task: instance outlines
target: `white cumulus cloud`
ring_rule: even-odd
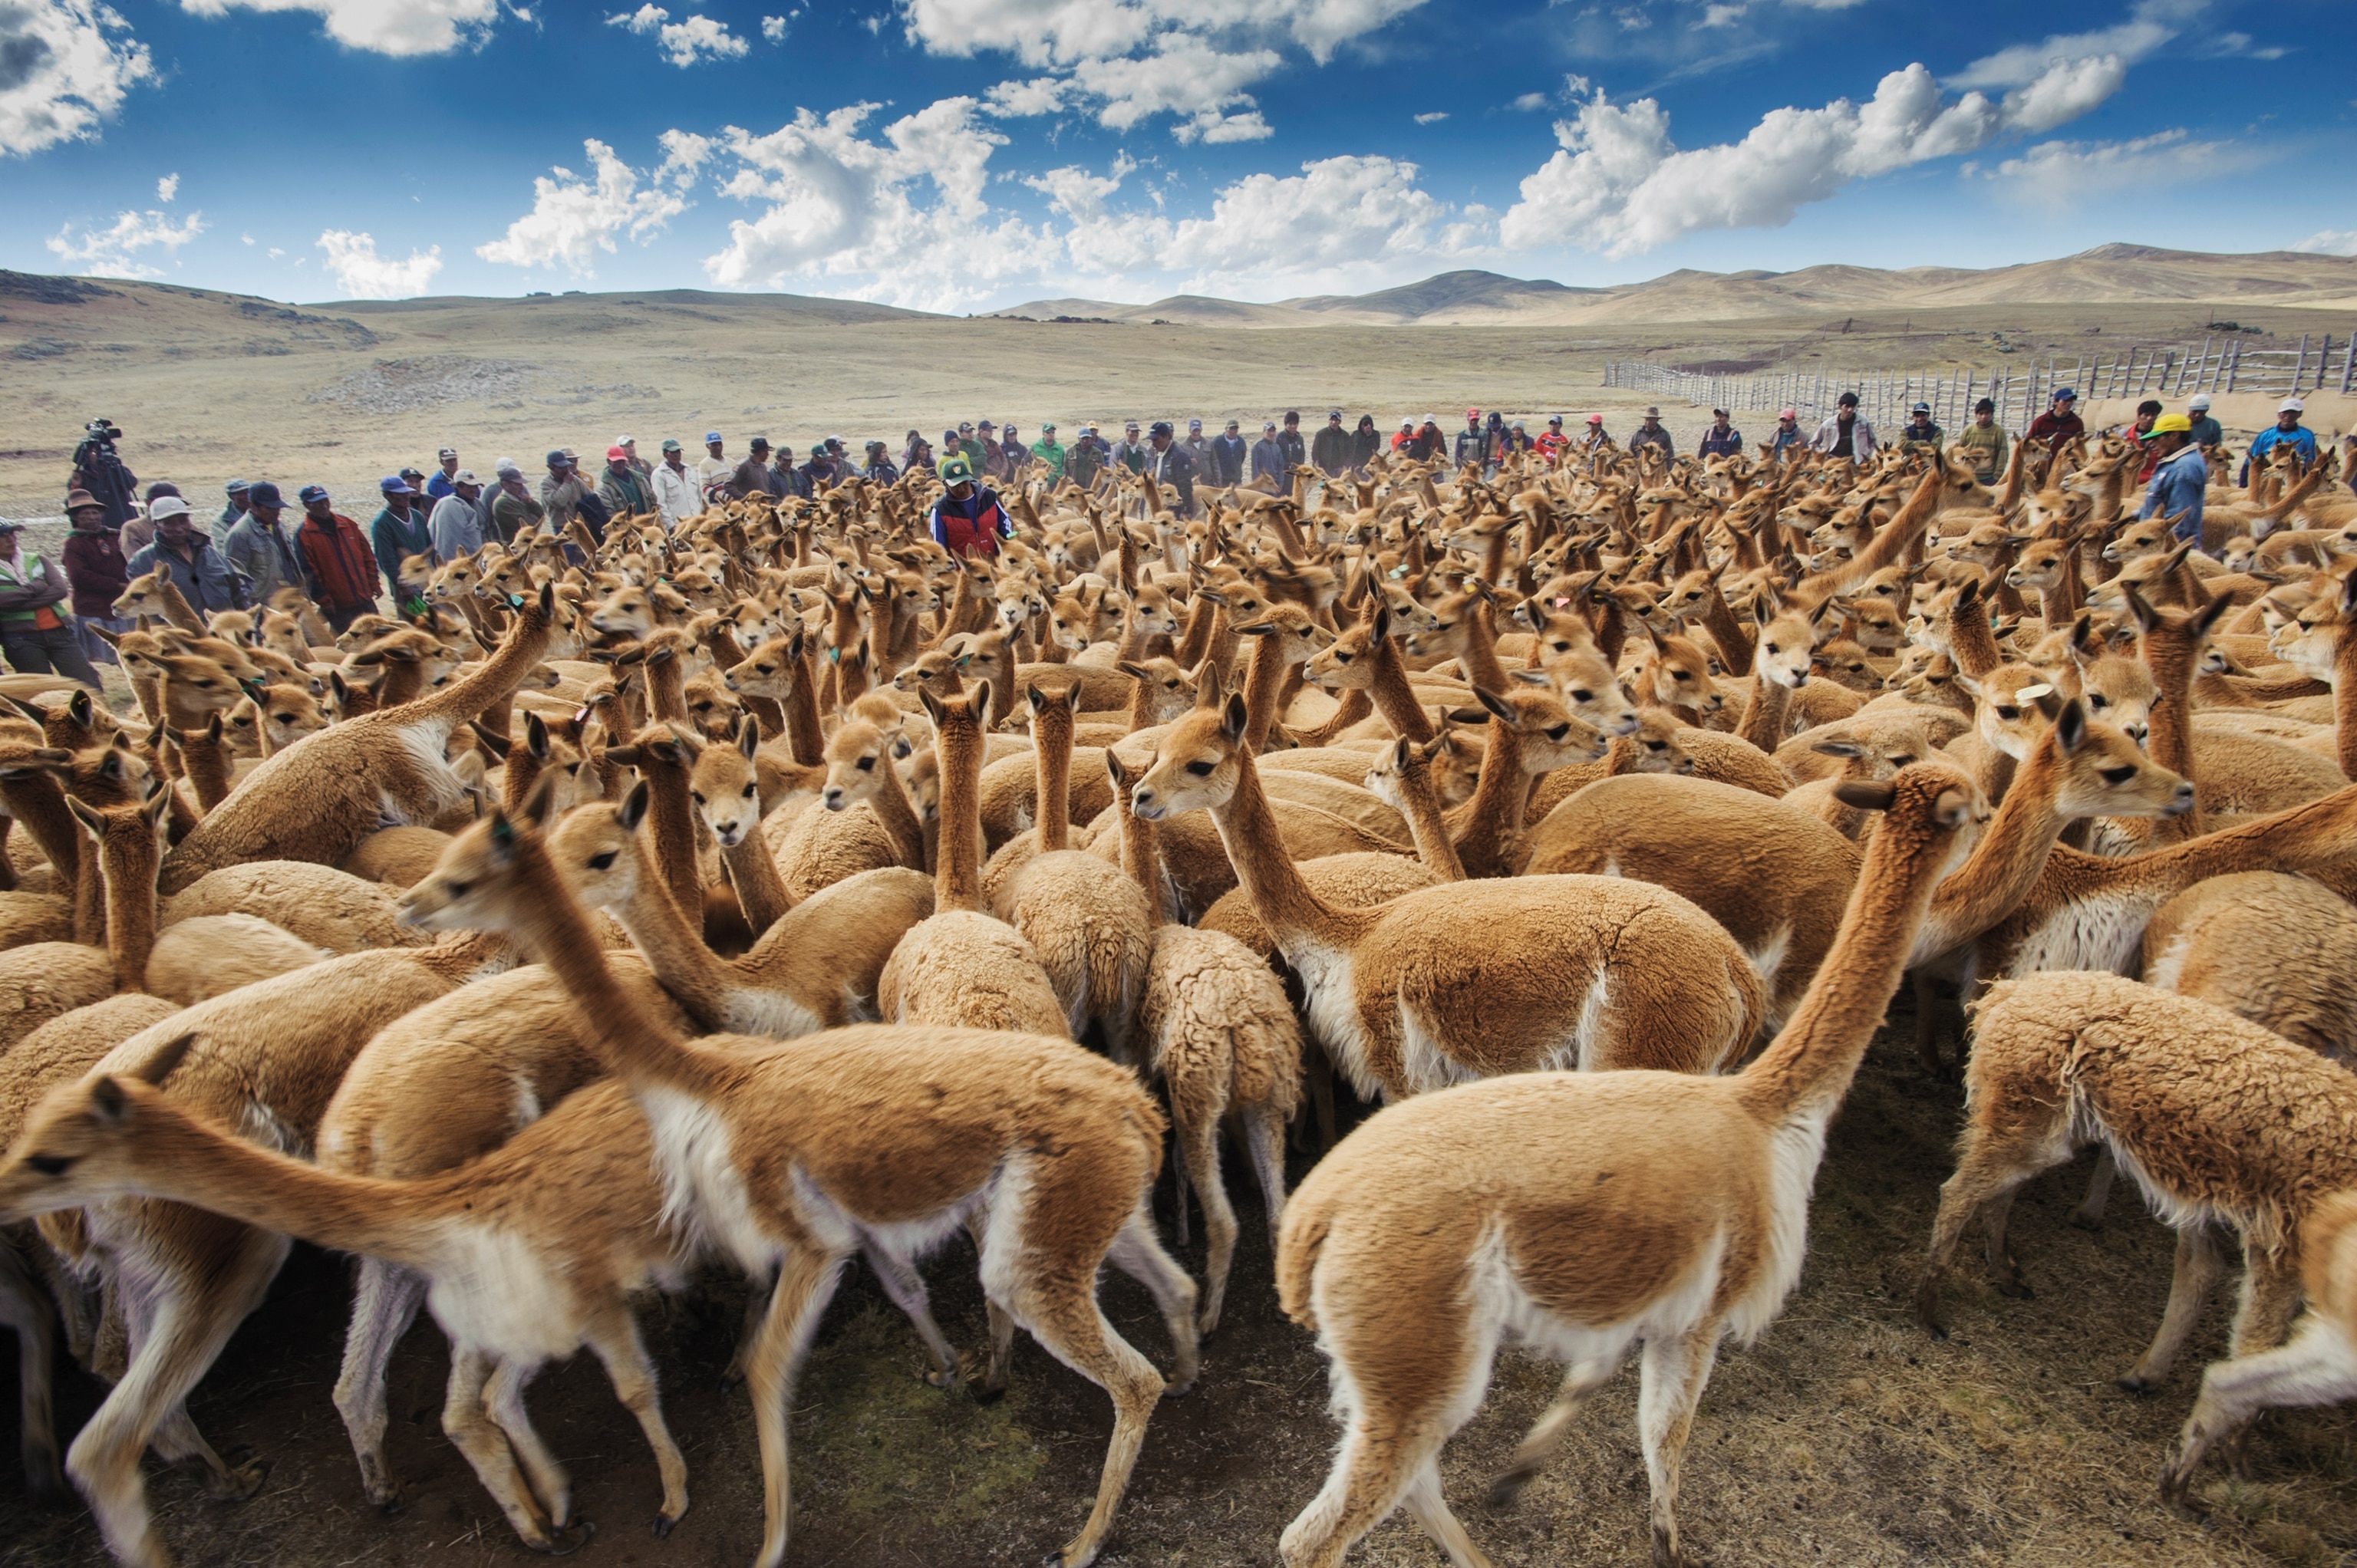
[[[721,186],[725,193],[762,209],[755,219],[731,221],[729,244],[703,263],[715,283],[728,288],[785,288],[801,280],[864,297],[935,309],[963,308],[985,298],[1008,279],[1034,275],[1056,258],[1053,240],[1013,215],[993,213],[983,198],[989,158],[1007,139],[977,119],[978,102],[954,96],[888,123],[873,138],[861,133],[879,106],[860,102],[821,115],[802,108],[789,124],[763,135],[731,126],[725,134],[725,149],[740,166]]]
[[[97,0],[6,0],[0,4],[0,155],[28,155],[63,142],[95,137],[101,124],[114,115],[133,87],[156,79],[148,49],[129,36],[129,25],[121,15]]]
[[[160,270],[138,259],[138,252],[154,250],[171,254],[207,229],[200,212],[192,211],[177,225],[160,209],[144,212],[122,211],[107,230],[85,230],[79,238],[72,237],[70,227],[44,242],[47,248],[73,271],[88,274],[132,278],[160,276]]]
[[[987,51],[1010,55],[1034,75],[1000,83],[985,95],[993,112],[1012,117],[1086,109],[1109,128],[1125,131],[1152,117],[1168,115],[1179,141],[1231,142],[1260,139],[1273,134],[1250,89],[1284,67],[1287,45],[1323,65],[1346,43],[1372,35],[1425,0],[898,0],[907,37],[933,54],[969,57]]]
[[[607,25],[625,27],[633,32],[656,36],[659,48],[673,65],[684,70],[703,60],[743,58],[749,50],[749,42],[730,33],[726,24],[701,15],[691,15],[680,23],[670,22],[668,10],[651,4],[643,4],[637,12],[614,14],[607,17]],[[778,19],[780,29],[776,37],[782,37],[783,19]]]
[[[2207,0],[2141,0],[2129,9],[2127,20],[2104,28],[2082,33],[2050,35],[2039,43],[2010,46],[1976,59],[1947,81],[1950,87],[1962,89],[2019,88],[2029,86],[2058,68],[2109,56],[2127,65],[2135,64],[2169,42],[2206,7]]]
[[[1668,113],[1651,97],[1616,105],[1600,91],[1589,92],[1574,116],[1555,123],[1559,151],[1521,184],[1521,199],[1501,219],[1501,238],[1514,250],[1569,243],[1618,257],[1642,253],[1701,230],[1782,226],[1804,205],[1829,199],[1846,185],[1939,157],[1975,151],[2003,133],[2047,131],[2086,112],[2117,91],[2126,73],[2124,55],[2111,53],[2055,59],[2020,77],[2021,85],[1997,101],[1975,89],[1951,102],[1921,63],[1889,72],[1862,105],[1842,98],[1819,108],[1773,108],[1739,141],[1682,151],[1671,141]]]
[[[613,253],[622,234],[644,244],[690,205],[685,195],[713,149],[709,138],[673,129],[658,138],[665,156],[652,170],[632,169],[608,144],[591,138],[583,144],[593,172],[587,179],[561,166],[534,180],[534,208],[511,224],[504,237],[478,247],[476,254],[490,262],[525,267],[561,267],[576,275],[590,276],[597,252]]]
[[[394,56],[431,55],[483,42],[499,14],[499,0],[179,0],[185,12],[218,19],[235,8],[264,12],[309,12],[322,16],[328,35],[347,46]]]
[[[2328,229],[2316,232],[2292,245],[2291,250],[2303,252],[2357,257],[2357,231],[2336,231]]]
[[[157,199],[167,205],[176,199],[179,182],[179,176],[176,173],[159,178],[156,188]]]
[[[787,17],[776,16],[763,16],[760,25],[764,38],[770,43],[781,43],[789,30]]]
[[[358,299],[397,299],[422,295],[443,266],[438,245],[423,253],[414,251],[404,261],[378,255],[372,234],[329,229],[320,235],[316,246],[327,252],[327,264],[345,295]]]

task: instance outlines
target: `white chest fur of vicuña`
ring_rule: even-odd
[[[2144,929],[2158,902],[2158,898],[2123,893],[2072,901],[2033,930],[2007,967],[2007,977],[2018,978],[2043,970],[2093,970],[2125,974],[2138,950]]]
[[[721,1248],[749,1273],[766,1277],[780,1247],[758,1219],[733,1153],[731,1131],[715,1103],[675,1089],[651,1086],[636,1094],[651,1133],[657,1170],[664,1189],[662,1222],[701,1245]]]

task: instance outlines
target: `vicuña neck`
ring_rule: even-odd
[[[1215,825],[1249,899],[1277,946],[1298,969],[1297,954],[1310,945],[1348,950],[1376,923],[1362,911],[1340,909],[1327,904],[1309,888],[1283,842],[1279,826],[1248,752],[1237,754],[1238,780],[1227,803],[1211,809]]]
[[[646,1013],[611,974],[583,908],[565,886],[540,841],[527,838],[515,845],[518,918],[514,934],[560,981],[573,998],[586,1034],[608,1066],[637,1088],[656,1085],[707,1091],[714,1075],[702,1052],[673,1036],[662,1021]],[[692,932],[683,932],[683,947],[702,948]],[[641,863],[642,882],[651,871]],[[658,888],[654,897],[668,899]]]
[[[2020,764],[1998,807],[1963,865],[1939,885],[1909,960],[1921,963],[1968,942],[2006,918],[2034,887],[2068,822],[2058,803],[2066,768],[2054,734],[2050,728]]]
[[[1766,1049],[1740,1076],[1738,1092],[1754,1113],[1773,1125],[1827,1112],[1843,1099],[1898,984],[1953,840],[1948,832],[1927,832],[1928,822],[1885,821],[1870,849],[1846,908],[1837,936],[1792,1017]]]
[[[1035,808],[1038,849],[1042,854],[1067,849],[1069,845],[1069,785],[1073,734],[1071,713],[1058,700],[1037,717],[1033,725],[1037,794]]]
[[[1396,735],[1422,744],[1431,741],[1436,736],[1430,717],[1417,702],[1408,680],[1397,639],[1389,637],[1371,638],[1367,655],[1371,670],[1369,695],[1380,714]]]
[[[1474,796],[1460,810],[1454,844],[1461,874],[1480,878],[1512,875],[1502,854],[1507,840],[1521,832],[1530,783],[1523,770],[1520,737],[1511,725],[1493,716],[1490,721],[1484,754]]]
[[[985,746],[984,737],[970,717],[954,716],[937,726],[937,755],[940,776],[939,817],[941,825],[937,852],[935,911],[980,910],[983,907],[980,876],[982,837],[979,800],[979,780]]]

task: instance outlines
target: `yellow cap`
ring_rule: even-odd
[[[2188,433],[2190,429],[2190,418],[2183,413],[2159,415],[2143,438],[2147,439],[2167,433]]]

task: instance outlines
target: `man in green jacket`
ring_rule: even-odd
[[[2223,434],[2221,423],[2210,414],[2211,399],[2208,393],[2198,393],[2187,403],[2190,444],[2204,447],[2215,446],[2222,443]]]
[[[1050,422],[1041,424],[1039,439],[1030,447],[1030,456],[1048,465],[1050,484],[1060,482],[1065,474],[1065,448],[1057,441],[1057,426]]]
[[[1995,484],[2007,466],[2010,448],[2008,434],[1995,420],[1995,403],[1986,396],[1975,403],[1973,421],[1953,444],[1974,466],[1976,479],[1983,484]]]

